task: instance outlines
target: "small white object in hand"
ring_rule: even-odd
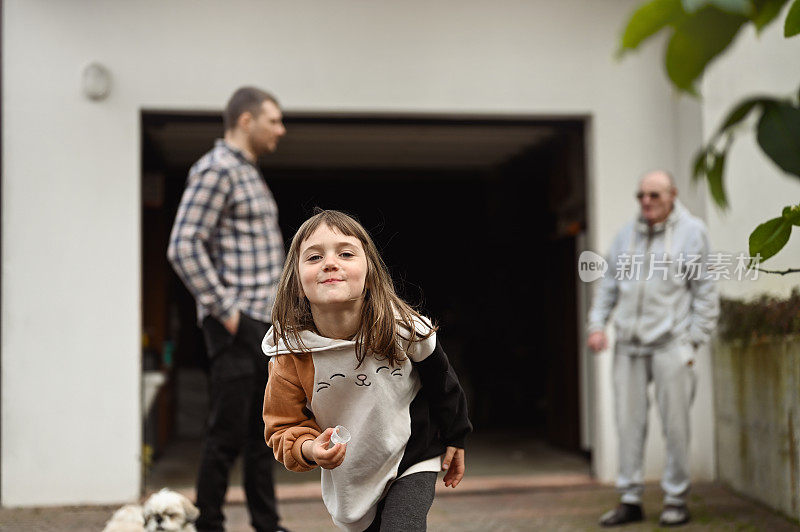
[[[351,438],[351,435],[347,428],[338,424],[334,429],[330,439],[331,447],[337,444],[345,444],[349,442]]]

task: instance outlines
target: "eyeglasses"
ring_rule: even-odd
[[[641,191],[638,191],[635,196],[637,200],[641,201],[645,196],[652,200],[657,200],[660,198],[661,194],[660,192],[653,192],[645,193]]]

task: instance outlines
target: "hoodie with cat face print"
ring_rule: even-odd
[[[307,353],[295,354],[301,350],[293,346],[294,354],[280,339],[276,346],[271,329],[265,337],[261,347],[269,358],[269,377],[264,400],[265,437],[277,460],[293,471],[307,471],[317,467],[303,458],[301,448],[303,442],[315,438],[328,427],[343,425],[352,435],[342,465],[331,470],[323,469],[321,477],[323,500],[336,525],[345,530],[360,532],[367,528],[375,517],[377,505],[394,479],[418,472],[440,470],[440,458],[447,446],[463,448],[465,438],[472,428],[468,418],[464,392],[435,334],[410,346],[407,358],[395,366],[368,354],[359,367],[356,357],[354,341],[325,338],[310,331],[303,331],[300,336]],[[418,332],[425,335],[430,329],[422,322],[415,322]]]

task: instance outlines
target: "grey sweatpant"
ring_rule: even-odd
[[[645,439],[647,434],[649,401],[647,391],[649,382],[654,382],[656,400],[661,419],[666,452],[666,462],[661,484],[665,493],[664,504],[684,504],[690,487],[689,464],[690,408],[695,395],[696,379],[693,367],[686,363],[693,358],[693,347],[685,341],[675,340],[657,349],[635,350],[628,346],[617,344],[615,351],[613,372],[617,429],[619,440],[619,469],[616,485],[621,494],[621,502],[640,505],[643,489],[643,459]]]

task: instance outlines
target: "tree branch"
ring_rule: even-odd
[[[800,269],[788,269],[784,271],[771,270],[767,270],[760,268],[755,268],[760,272],[771,274],[784,275],[792,273],[800,273]]]

